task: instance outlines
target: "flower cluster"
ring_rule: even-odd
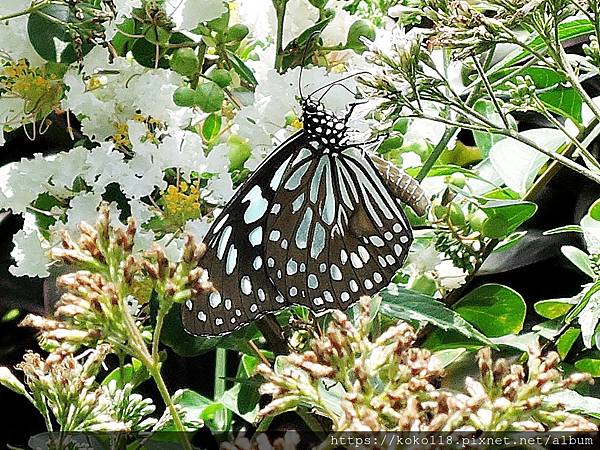
[[[539,347],[531,347],[526,369],[519,364],[509,365],[503,358],[493,363],[490,350],[486,348],[479,352],[480,380],[466,378],[464,394],[438,387],[445,375],[437,359],[428,351],[414,346],[416,335],[411,326],[402,322],[385,330],[378,336],[372,336],[368,297],[360,299],[360,312],[355,326],[342,312],[335,312],[326,331],[313,337],[304,352],[294,352],[278,363],[276,370],[261,364],[257,370],[267,380],[261,387],[261,393],[272,395],[272,401],[259,412],[264,416],[296,408],[300,405],[311,405],[316,412],[332,420],[334,431],[354,430],[375,431],[536,430],[597,430],[596,425],[581,416],[565,411],[552,395],[574,387],[577,383],[593,381],[588,374],[572,374],[564,378],[556,366],[560,360],[555,352],[542,357]]]
[[[211,289],[205,271],[197,265],[205,250],[204,244],[197,244],[191,236],[187,238],[181,261],[177,264],[170,262],[163,249],[156,246],[151,250],[138,254],[134,253],[134,241],[137,229],[134,220],[130,219],[127,229],[110,227],[110,214],[107,205],[101,205],[98,223],[93,227],[83,222],[80,226],[81,236],[75,242],[67,232],[63,232],[61,247],[50,250],[52,259],[82,269],[59,277],[57,285],[66,291],[56,305],[53,320],[29,314],[21,325],[34,327],[41,331],[40,342],[46,349],[71,353],[81,346],[94,347],[96,343],[107,342],[117,349],[137,349],[134,354],[140,352],[139,343],[134,338],[139,334],[149,339],[150,330],[144,327],[143,305],[147,304],[149,292],[153,289],[159,294],[162,310],[168,310],[173,302],[181,303],[199,292]]]
[[[30,352],[25,354],[23,360],[16,368],[24,373],[24,385],[7,368],[1,368],[0,383],[25,396],[40,411],[47,423],[48,429],[52,430],[49,413],[50,412],[62,431],[126,431],[143,430],[153,425],[156,420],[146,417],[155,410],[152,401],[132,392],[132,386],[128,384],[122,387],[117,387],[115,379],[107,385],[100,385],[97,379],[102,364],[110,349],[107,344],[103,344],[77,358],[70,354],[53,353],[45,359],[38,354]]]

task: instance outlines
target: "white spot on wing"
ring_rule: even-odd
[[[255,185],[246,195],[242,200],[243,203],[249,201],[249,205],[244,213],[244,222],[248,224],[252,223],[260,219],[265,214],[267,210],[268,204],[267,200],[263,197],[261,189],[259,185]]]
[[[219,292],[212,292],[209,296],[209,303],[212,308],[216,308],[221,302],[221,296]]]
[[[261,256],[256,256],[253,262],[253,266],[255,270],[259,270],[262,266],[263,262]]]
[[[202,311],[199,311],[197,315],[198,320],[203,321],[201,322],[206,322],[207,318],[206,314]]]
[[[313,240],[311,246],[311,258],[317,259],[325,247],[325,234],[326,236],[325,230],[321,224],[318,221],[315,225],[313,236]]]
[[[249,241],[253,247],[261,244],[263,235],[262,227],[258,226],[251,231],[249,235]]]
[[[330,270],[331,278],[336,281],[340,281],[342,278],[342,274],[338,266],[334,264],[332,264],[330,268]]]
[[[241,278],[240,285],[241,291],[246,295],[250,295],[252,291],[252,285],[249,276],[244,276]]]
[[[303,218],[296,232],[295,240],[296,246],[300,249],[304,249],[307,247],[308,235],[313,213],[311,208],[306,208]]]
[[[232,227],[231,226],[227,226],[224,230],[219,240],[217,251],[217,256],[219,260],[222,260],[228,241],[232,231]]]
[[[229,248],[227,256],[225,269],[227,275],[231,275],[233,272],[235,268],[237,260],[237,250],[232,243]]]
[[[318,280],[317,276],[314,274],[309,274],[308,276],[307,283],[309,288],[314,289],[318,288],[319,283]]]

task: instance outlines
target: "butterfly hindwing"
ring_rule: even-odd
[[[266,269],[264,244],[267,237],[266,218],[272,209],[275,192],[273,179],[284,162],[298,153],[306,139],[304,133],[300,131],[285,142],[268,157],[236,193],[226,207],[214,221],[204,240],[208,249],[202,260],[202,265],[208,272],[208,276],[216,290],[208,294],[200,294],[184,303],[181,309],[182,320],[186,330],[195,335],[205,336],[222,335],[233,331],[265,314],[286,307],[285,298],[280,295],[271,281]]]
[[[387,285],[406,256],[412,239],[410,228],[400,206],[386,188],[379,173],[368,158],[358,149],[350,148],[338,153],[329,151],[324,144],[312,141],[286,169],[272,202],[282,209],[268,215],[266,226],[270,231],[266,239],[265,255],[268,261],[267,269],[276,288],[287,297],[288,302],[302,304],[317,312],[335,308],[345,309],[362,295],[375,293]]]

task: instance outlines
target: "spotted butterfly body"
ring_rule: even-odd
[[[229,333],[266,314],[294,304],[304,305],[316,313],[332,309],[346,309],[362,295],[374,294],[387,285],[405,259],[412,241],[412,232],[398,200],[391,195],[380,173],[361,148],[349,142],[347,123],[351,110],[345,116],[339,117],[328,111],[319,102],[309,98],[303,101],[303,128],[272,152],[237,192],[213,224],[205,239],[207,250],[202,262],[215,289],[187,301],[182,308],[182,320],[187,331],[195,335],[214,336]]]

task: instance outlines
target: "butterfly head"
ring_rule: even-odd
[[[303,128],[310,138],[332,149],[338,149],[344,145],[347,132],[347,118],[337,116],[333,113],[325,108],[321,102],[310,97],[303,100],[303,112],[302,116]]]

